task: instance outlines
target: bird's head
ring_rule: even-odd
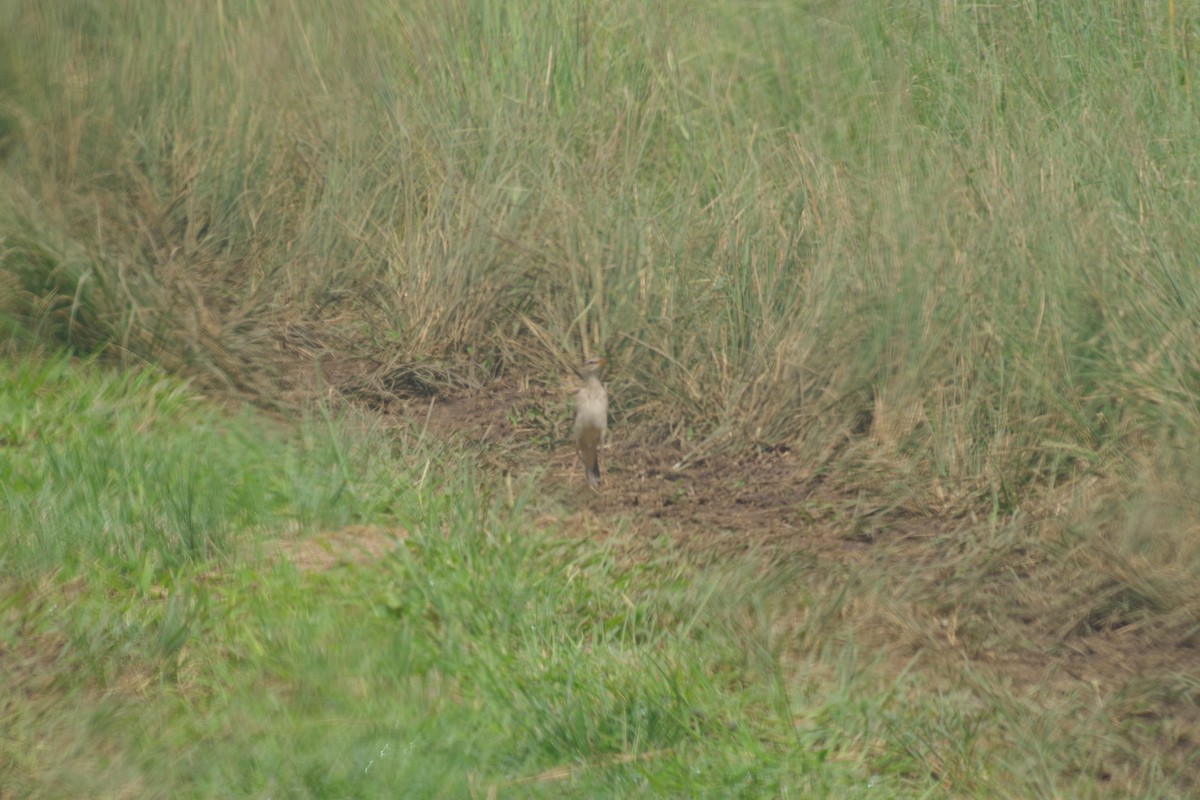
[[[581,374],[585,377],[596,374],[607,364],[607,359],[603,357],[593,357],[586,360],[582,367]]]

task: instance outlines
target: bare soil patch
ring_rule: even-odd
[[[383,528],[376,526],[354,525],[335,531],[328,531],[301,539],[280,541],[275,545],[273,554],[290,562],[299,570],[309,572],[321,572],[343,565],[374,563],[392,551],[398,542],[406,538],[407,532],[402,529]]]

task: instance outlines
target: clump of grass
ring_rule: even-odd
[[[9,574],[65,570],[68,574],[98,561],[129,572],[153,575],[224,556],[250,531],[289,525],[305,529],[345,522],[363,506],[385,505],[395,482],[407,474],[383,475],[379,463],[347,461],[331,431],[315,424],[302,436],[280,429],[272,433],[249,416],[227,416],[204,404],[185,384],[151,369],[115,374],[60,357],[24,358],[0,366],[0,473],[5,501],[0,508],[0,523],[6,532],[2,559]]]

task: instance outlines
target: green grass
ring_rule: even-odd
[[[7,796],[391,796],[462,796],[495,788],[503,796],[573,795],[853,796],[873,781],[916,791],[936,785],[901,743],[880,739],[895,714],[907,719],[903,687],[863,668],[849,643],[829,651],[825,677],[798,690],[785,680],[767,637],[783,578],[764,583],[740,568],[713,569],[680,560],[670,545],[643,547],[632,562],[616,546],[564,540],[530,525],[529,486],[488,488],[469,464],[416,481],[398,479],[431,454],[424,442],[372,443],[339,429],[313,440],[267,429],[250,415],[218,414],[177,383],[147,373],[118,375],[53,357],[4,364],[0,405],[8,415],[4,447],[6,535],[2,549],[4,693],[0,778]],[[290,522],[305,529],[352,520],[390,523],[401,536],[395,553],[318,571],[298,569],[269,545]]]
[[[287,441],[268,432],[283,425],[245,415],[229,416],[203,403],[186,385],[148,369],[114,375],[58,358],[20,358],[7,362],[0,378],[0,525],[6,532],[4,564],[14,574],[63,570],[68,574],[97,562],[152,575],[225,555],[250,531],[336,526],[392,501],[386,494],[411,475],[408,470],[384,476],[380,462],[348,462],[340,451],[342,444],[316,420]]]
[[[29,358],[3,365],[5,427],[5,486],[0,654],[4,658],[0,779],[7,796],[394,796],[542,796],[874,797],[1021,796],[1090,789],[1093,774],[1122,751],[1093,746],[1097,722],[1068,723],[1091,699],[1056,700],[1046,707],[979,674],[896,671],[887,654],[856,643],[875,611],[916,594],[881,582],[892,571],[795,566],[763,572],[752,560],[710,564],[683,555],[667,540],[565,538],[534,523],[536,483],[490,481],[465,452],[455,459],[421,438],[356,435],[353,420],[288,430],[247,413],[218,412],[178,383],[149,372],[116,374],[65,358]],[[321,569],[292,553],[344,528],[395,545],[392,553],[329,558]],[[1154,786],[1150,764],[1124,778]],[[963,629],[959,634],[986,647],[987,632]],[[1131,718],[1154,697],[1126,699]]]

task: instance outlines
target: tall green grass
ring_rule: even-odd
[[[1198,363],[1190,345],[1197,308],[1195,208],[1194,14],[1182,9],[1173,22],[1154,4],[1071,9],[1037,5],[783,3],[580,7],[554,2],[401,4],[377,0],[348,10],[303,3],[224,3],[213,9],[8,4],[4,11],[5,200],[0,211],[3,280],[18,289],[0,311],[37,337],[149,359],[223,389],[273,402],[308,376],[317,353],[372,359],[375,387],[482,381],[499,369],[554,373],[586,350],[605,348],[617,355],[617,383],[625,415],[668,431],[691,430],[699,450],[798,441],[818,465],[847,454],[879,482],[903,485],[914,506],[1014,506],[1026,494],[1090,472],[1121,473],[1168,442],[1194,449]]]

